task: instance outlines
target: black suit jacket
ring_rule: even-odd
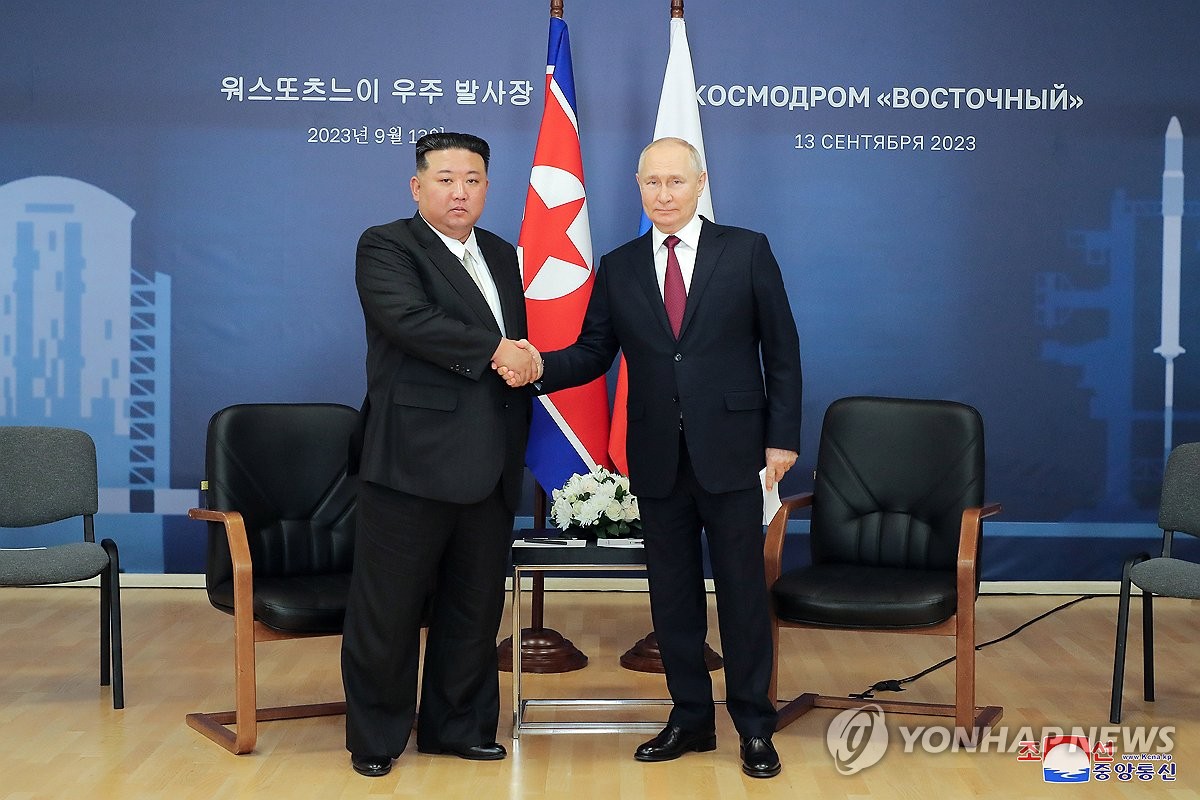
[[[529,397],[507,387],[489,365],[502,334],[485,299],[460,262],[419,215],[367,229],[359,240],[356,261],[356,282],[366,322],[368,395],[365,410],[360,473],[362,479],[433,500],[467,504],[483,500],[502,479],[505,502],[514,512],[520,496],[530,415]],[[477,227],[474,233],[498,292],[508,338],[518,339],[527,335],[522,285],[515,249],[500,237]]]
[[[640,496],[663,497],[671,490],[677,471],[681,417],[689,454],[699,483],[708,492],[719,493],[754,487],[765,461],[766,446],[799,451],[802,385],[798,335],[779,267],[763,234],[704,221],[679,341],[674,340],[655,273],[650,232],[603,256],[577,343],[563,350],[546,353],[541,389],[548,392],[586,382],[607,371],[619,348],[625,355],[629,376],[627,451],[632,492]]]

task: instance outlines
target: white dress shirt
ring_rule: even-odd
[[[681,240],[674,248],[680,267],[685,288],[689,292],[695,265],[697,251],[703,219],[697,214],[682,228],[674,234]],[[660,295],[664,294],[664,289],[668,250],[664,243],[668,235],[653,227],[651,231],[656,275]]]
[[[465,253],[470,250],[475,266],[475,273],[473,277],[500,328],[502,335],[507,336],[504,320],[497,289],[481,252],[478,247],[475,233],[473,228],[465,243],[446,236],[431,225],[431,230],[445,243],[447,247],[460,261],[464,261]],[[464,271],[471,272],[464,266]]]

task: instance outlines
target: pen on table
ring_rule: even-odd
[[[565,539],[541,538],[526,538],[524,541],[531,543],[548,544],[568,544],[569,540]]]

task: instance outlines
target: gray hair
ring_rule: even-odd
[[[677,137],[662,137],[652,142],[642,150],[638,160],[637,173],[641,174],[646,156],[649,151],[657,146],[670,143],[682,146],[686,148],[689,154],[692,165],[698,175],[704,171],[702,160],[699,152],[691,143],[684,139]]]

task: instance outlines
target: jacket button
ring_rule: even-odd
[[[683,360],[683,356],[681,354],[677,353],[674,356],[674,361],[676,362],[680,362]]]

